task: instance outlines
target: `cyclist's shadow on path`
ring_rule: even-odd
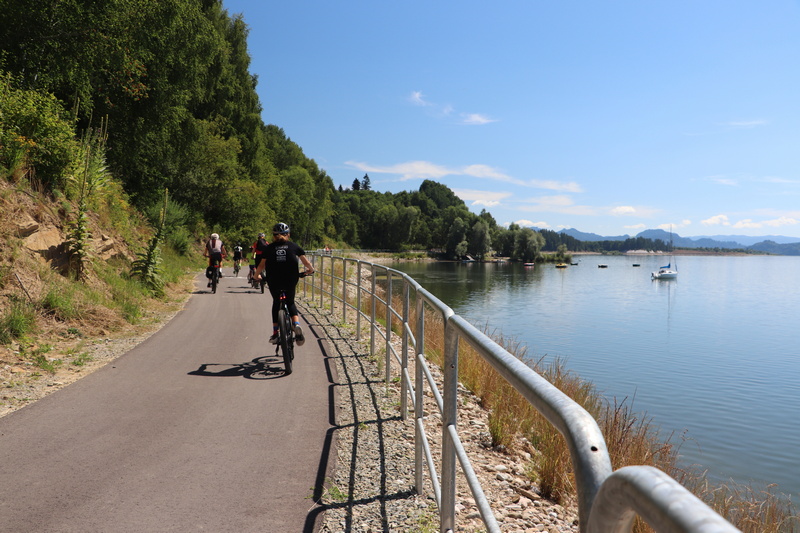
[[[282,357],[278,356],[264,356],[242,363],[214,363],[202,364],[199,368],[188,373],[188,375],[204,376],[209,377],[242,377],[248,379],[255,379],[262,380],[279,378],[285,376],[285,371]]]

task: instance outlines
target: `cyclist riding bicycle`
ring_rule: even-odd
[[[210,278],[214,267],[215,262],[220,263],[227,256],[227,252],[223,243],[220,239],[218,233],[212,233],[209,240],[206,243],[204,250],[204,257],[208,257],[208,267],[206,275]],[[211,281],[210,280],[207,287],[211,287]]]
[[[241,245],[237,244],[234,248],[234,250],[233,259],[236,264],[240,263],[243,257],[242,253],[243,249]]]
[[[256,277],[264,270],[268,287],[273,298],[272,310],[273,328],[273,334],[270,338],[270,343],[277,344],[278,340],[278,316],[281,292],[285,293],[287,306],[290,314],[295,335],[295,339],[298,346],[303,345],[305,339],[299,321],[299,315],[295,303],[295,296],[296,286],[300,277],[298,266],[302,262],[305,274],[312,274],[315,270],[301,247],[290,240],[290,227],[284,223],[278,223],[273,228],[273,241],[265,246],[259,245],[262,257],[255,271]]]
[[[259,233],[256,241],[251,245],[250,249],[252,257],[252,261],[248,275],[248,282],[250,282],[255,278],[254,273],[261,260],[261,253],[258,249],[259,247],[259,243],[262,243],[262,247],[266,248],[267,244],[264,233]]]

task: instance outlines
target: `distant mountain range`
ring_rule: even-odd
[[[623,241],[630,238],[640,237],[654,240],[659,239],[665,242],[669,242],[671,237],[674,247],[688,248],[750,249],[756,251],[771,253],[781,255],[800,255],[800,238],[769,235],[771,236],[754,237],[739,235],[722,235],[691,237],[682,237],[677,234],[658,229],[645,230],[632,237],[628,235],[616,236],[602,236],[597,234],[582,232],[572,228],[560,232],[582,241]]]

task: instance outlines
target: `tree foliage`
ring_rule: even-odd
[[[560,233],[501,225],[485,210],[476,215],[445,185],[426,179],[417,190],[392,193],[375,192],[368,173],[353,179],[351,188],[334,187],[333,180],[277,125],[265,124],[247,47],[248,28],[240,15],[230,16],[220,0],[107,0],[99,3],[80,0],[16,0],[0,8],[0,171],[16,180],[34,167],[44,186],[62,190],[80,158],[76,132],[87,131],[96,117],[107,117],[106,166],[141,212],[160,213],[164,189],[172,191],[169,206],[180,207],[182,226],[168,232],[185,249],[187,235],[206,234],[210,227],[223,234],[227,242],[248,242],[280,220],[292,226],[293,238],[307,247],[332,242],[355,247],[378,249],[428,249],[457,260],[469,256],[484,260],[494,254],[528,261],[547,250],[594,251],[600,247],[657,248],[648,242],[582,243]]]

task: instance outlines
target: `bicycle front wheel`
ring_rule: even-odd
[[[279,311],[278,321],[280,332],[280,344],[283,357],[286,375],[291,374],[292,370],[293,348],[293,341],[291,325],[291,318],[284,308]]]

